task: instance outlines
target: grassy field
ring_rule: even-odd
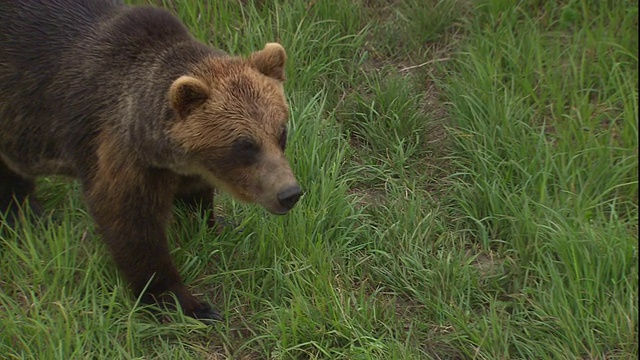
[[[200,39],[234,54],[247,54],[271,41],[280,41],[289,53],[287,92],[292,110],[288,154],[306,195],[287,217],[273,217],[260,208],[237,204],[224,195],[218,202],[221,212],[244,231],[227,230],[218,237],[199,220],[179,208],[169,230],[174,256],[188,285],[224,313],[227,320],[211,327],[177,314],[167,314],[167,321],[158,322],[139,306],[109,258],[79,197],[78,184],[43,178],[38,194],[61,221],[19,225],[15,230],[0,226],[0,358],[20,359],[637,359],[638,351],[638,1],[387,0],[219,1],[173,0],[163,4],[177,13]]]

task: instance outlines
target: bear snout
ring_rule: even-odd
[[[295,184],[284,189],[277,193],[277,199],[280,205],[288,211],[288,210],[292,209],[302,195],[302,191],[299,185]]]

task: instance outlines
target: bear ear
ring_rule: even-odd
[[[210,94],[209,87],[200,80],[196,78],[188,76],[182,76],[175,80],[172,84],[169,91],[169,96],[172,107],[175,109],[181,118],[185,118],[193,110],[207,100]]]
[[[284,48],[278,43],[267,43],[263,50],[257,51],[250,55],[249,62],[260,72],[265,75],[281,81],[285,81],[285,76],[284,69],[287,56]]]

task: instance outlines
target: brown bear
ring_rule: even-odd
[[[231,56],[198,42],[178,19],[167,11],[152,6],[128,6],[117,0],[10,0],[0,2],[0,210],[13,213],[27,203],[37,209],[37,203],[29,197],[34,189],[34,179],[39,176],[66,175],[80,180],[86,205],[117,266],[143,301],[171,307],[175,295],[185,314],[202,319],[217,319],[221,316],[207,304],[199,301],[187,290],[170,256],[165,230],[175,199],[211,206],[215,187],[242,201],[260,204],[273,214],[284,214],[295,205],[302,193],[284,153],[287,136],[288,109],[283,90],[286,53],[281,45],[272,42],[245,58]]]

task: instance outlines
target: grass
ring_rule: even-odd
[[[638,2],[577,0],[517,2],[510,0],[347,1],[155,1],[175,11],[200,39],[235,54],[247,54],[270,41],[280,41],[289,53],[287,92],[292,110],[288,155],[307,195],[287,217],[271,217],[264,210],[220,198],[221,212],[244,229],[215,235],[198,220],[179,209],[169,231],[177,264],[187,283],[228,317],[212,328],[178,314],[166,314],[167,321],[157,322],[133,298],[108,256],[80,199],[77,184],[51,179],[41,179],[39,194],[60,222],[23,223],[14,229],[0,226],[0,357],[10,359],[158,358],[181,359],[633,359],[638,357]]]

